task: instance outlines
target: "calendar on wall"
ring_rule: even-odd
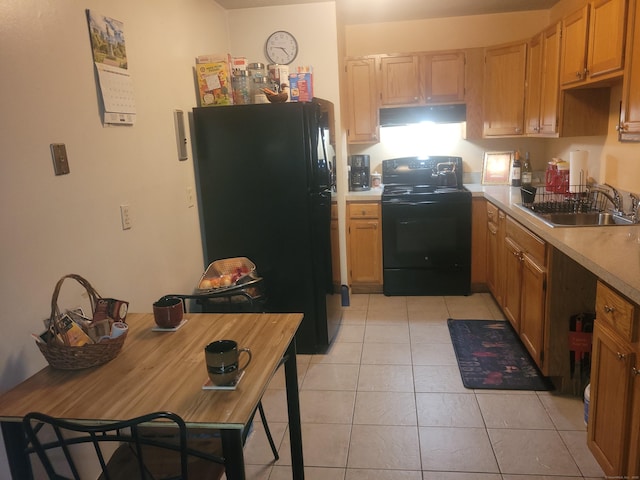
[[[115,124],[134,125],[136,116],[135,99],[132,79],[128,69],[123,23],[117,20],[87,10],[88,23],[94,60],[102,103],[104,124]]]

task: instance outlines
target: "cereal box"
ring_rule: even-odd
[[[290,99],[294,102],[310,102],[313,98],[313,78],[312,73],[295,73],[289,75]]]
[[[209,63],[198,63],[195,67],[199,90],[200,106],[223,105],[228,105],[233,104],[229,63],[226,61],[220,61]]]

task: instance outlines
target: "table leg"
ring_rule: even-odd
[[[18,480],[22,480],[33,479],[33,474],[29,458],[25,451],[27,444],[24,430],[21,422],[1,422],[2,434],[11,474],[12,478]]]
[[[243,453],[242,430],[238,429],[221,429],[221,437],[226,476],[227,480],[245,480],[245,469]]]
[[[298,383],[295,339],[293,339],[287,349],[285,366],[285,373],[289,427],[293,480],[304,480],[304,469],[300,412]]]

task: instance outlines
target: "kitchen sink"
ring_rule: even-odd
[[[544,213],[535,211],[522,204],[515,204],[520,208],[543,221],[548,225],[552,227],[569,227],[592,226],[605,226],[630,225],[634,224],[631,219],[618,215],[606,212],[599,212],[595,211],[587,212],[558,212]]]

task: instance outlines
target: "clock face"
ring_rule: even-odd
[[[284,31],[276,31],[269,36],[266,42],[266,55],[271,63],[286,65],[291,63],[296,58],[298,51],[298,45],[296,39],[291,33]]]

